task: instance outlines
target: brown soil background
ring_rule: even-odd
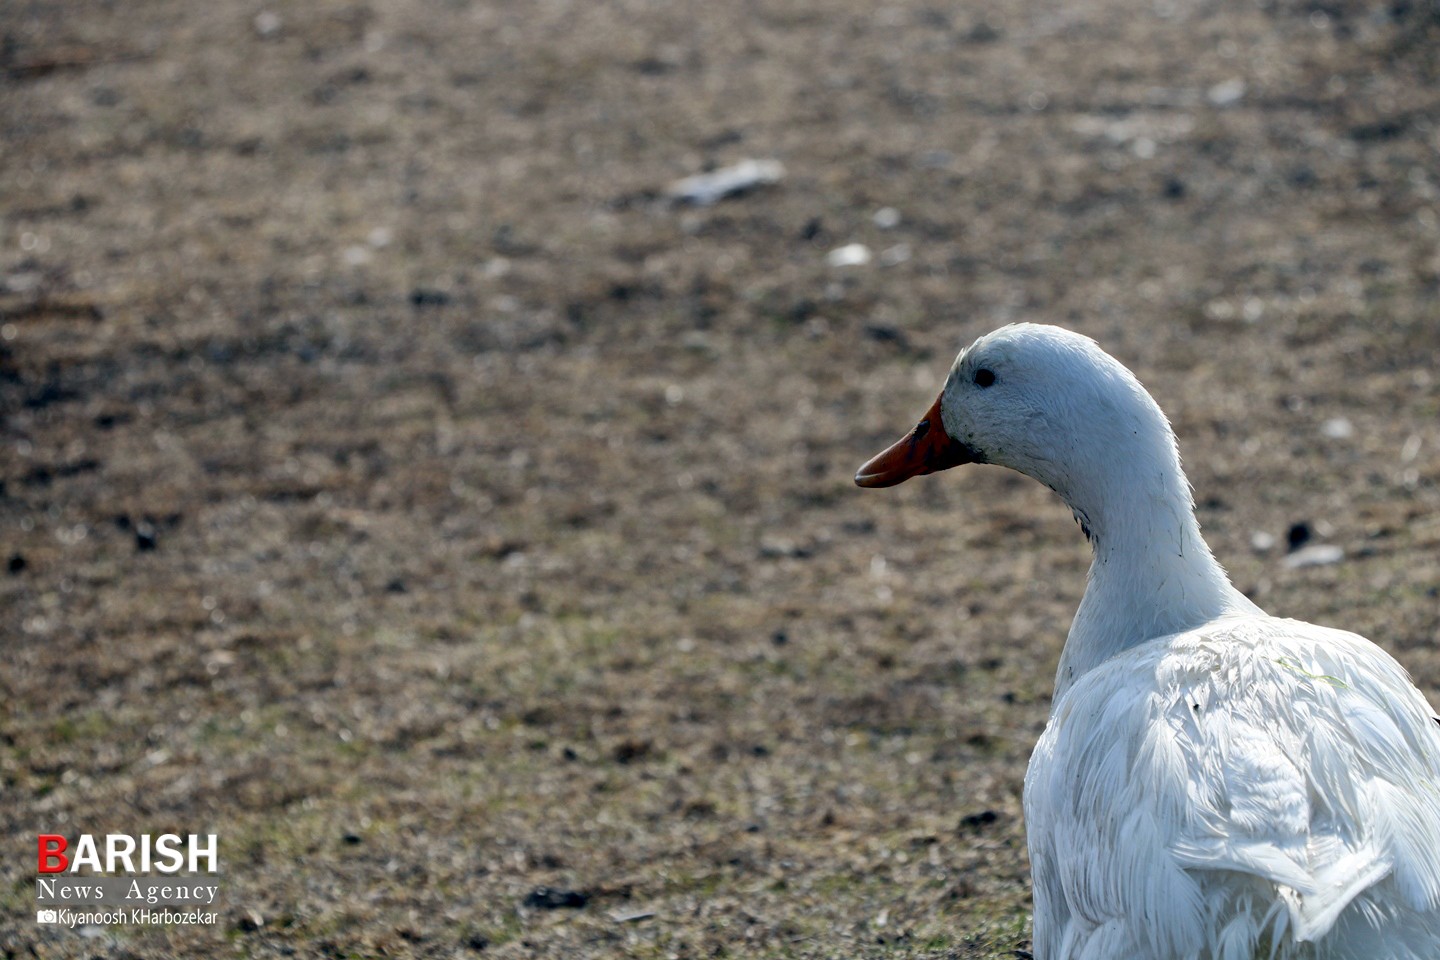
[[[1358,630],[1397,654],[1432,698],[1440,688],[1440,217],[1440,11],[1432,4],[1326,2],[736,2],[104,2],[13,0],[0,10],[0,819],[0,946],[6,956],[1025,957],[1030,893],[1018,796],[1088,556],[1066,510],[1038,485],[992,468],[969,468],[877,493],[852,487],[853,468],[914,423],[961,344],[1013,319],[1056,322],[1087,332],[1138,371],[1176,423],[1208,536],[1240,586],[1271,611]],[[33,924],[35,833],[220,833],[224,868],[221,920],[214,927],[69,931]],[[672,206],[663,189],[676,178],[750,156],[784,161],[782,184],[706,208]],[[1286,532],[1297,522],[1347,554],[1330,566],[1286,567]],[[830,268],[825,253],[855,241],[878,253],[868,266]],[[582,907],[527,906],[538,887],[577,892]]]

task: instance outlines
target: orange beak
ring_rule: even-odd
[[[909,434],[862,465],[855,477],[856,484],[862,487],[886,487],[898,484],[912,477],[928,474],[963,464],[981,462],[981,458],[973,448],[949,436],[944,428],[940,410],[940,400],[938,397],[933,406]]]

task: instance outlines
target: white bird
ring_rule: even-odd
[[[1029,762],[1024,799],[1034,896],[1034,953],[1038,960],[1430,960],[1440,959],[1440,728],[1427,701],[1393,657],[1358,635],[1267,615],[1235,588],[1202,539],[1171,426],[1134,375],[1089,339],[1056,327],[1020,323],[994,331],[960,353],[935,404],[910,434],[865,464],[855,478],[860,486],[879,487],[964,463],[995,463],[1023,472],[1054,489],[1073,511],[1094,550],[1086,590],[1062,652],[1048,724]]]

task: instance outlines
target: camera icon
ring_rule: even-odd
[[[59,922],[58,911],[54,909],[38,909],[36,915],[36,923],[52,924]]]

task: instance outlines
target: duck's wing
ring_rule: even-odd
[[[1089,672],[1058,702],[1027,776],[1027,806],[1035,881],[1037,943],[1051,939],[1056,956],[1072,956],[1060,944],[1094,935],[1113,939],[1122,925],[1136,955],[1185,956],[1184,944],[1210,941],[1219,956],[1224,942],[1260,944],[1266,936],[1294,942],[1324,939],[1348,906],[1364,896],[1364,911],[1440,929],[1440,733],[1428,705],[1393,658],[1357,636],[1272,618],[1246,618],[1209,629],[1152,642]]]

